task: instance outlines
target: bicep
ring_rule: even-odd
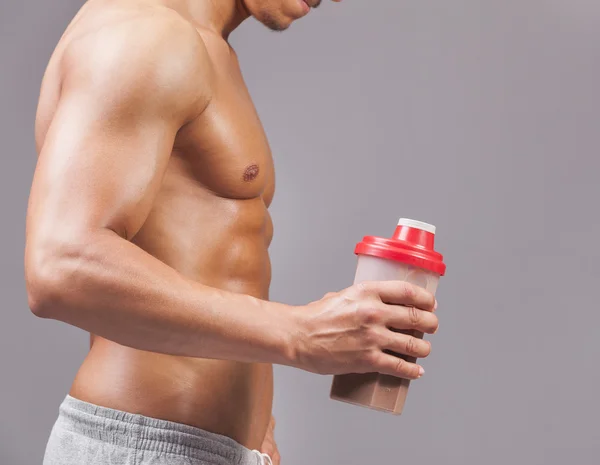
[[[65,70],[60,100],[42,146],[31,191],[28,219],[28,230],[45,231],[52,227],[54,234],[79,234],[83,230],[102,228],[110,229],[130,239],[142,225],[151,208],[156,194],[160,187],[178,130],[205,108],[207,98],[204,90],[208,84],[207,59],[196,32],[162,21],[151,30],[165,30],[165,34],[154,34],[140,38],[131,29],[111,31],[108,37],[101,37],[79,45],[63,58]],[[109,39],[113,41],[121,40],[123,47],[103,48],[95,55],[89,52],[98,44]]]
[[[30,208],[55,228],[110,228],[122,235],[133,235],[141,225],[149,211],[154,197],[160,185],[171,151],[177,128],[155,115],[141,115],[134,111],[129,112],[109,109],[83,96],[74,95],[61,101],[48,132],[40,154],[32,188]]]

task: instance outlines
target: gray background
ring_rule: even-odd
[[[594,297],[600,272],[600,219],[598,215],[600,156],[600,7],[595,0],[495,1],[452,1],[346,0],[341,4],[326,3],[284,34],[271,33],[250,20],[233,37],[250,88],[272,144],[278,175],[278,191],[272,209],[275,222],[273,300],[302,304],[351,284],[355,265],[353,246],[364,234],[389,235],[401,215],[437,224],[437,246],[446,256],[449,271],[439,288],[441,330],[433,339],[434,353],[423,363],[428,373],[413,385],[404,415],[393,417],[328,400],[330,378],[278,367],[275,406],[283,465],[319,464],[418,463],[422,465],[595,464],[600,453],[600,377],[598,368],[600,313]],[[2,303],[0,322],[0,464],[7,465],[38,464],[58,407],[87,348],[87,335],[63,324],[35,319],[27,310],[22,264],[26,202],[34,164],[33,120],[39,84],[45,64],[64,27],[80,5],[80,1],[4,0],[0,6],[0,202],[2,225],[0,280]]]

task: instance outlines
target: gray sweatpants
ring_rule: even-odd
[[[60,406],[58,418],[52,430],[46,449],[43,465],[221,465],[262,465],[270,462],[256,451],[252,451],[230,438],[185,425],[101,407],[67,396]]]

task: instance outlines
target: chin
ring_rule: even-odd
[[[290,3],[286,2],[281,2],[269,5],[256,0],[244,0],[245,6],[249,14],[266,27],[274,31],[283,31],[289,28],[292,23],[302,15],[301,12],[296,11],[295,6],[295,0]]]
[[[261,14],[255,15],[255,19],[256,19],[261,23],[271,30],[276,31],[283,31],[289,28],[293,21],[293,19],[273,15],[269,13],[263,13]]]

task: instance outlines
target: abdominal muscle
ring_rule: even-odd
[[[101,406],[189,425],[230,437],[250,449],[260,449],[270,420],[273,394],[273,373],[271,364],[252,363],[173,356],[143,351],[126,347],[96,336],[90,350],[74,380],[70,393],[75,398]],[[212,217],[215,224],[195,223],[194,218],[196,211],[201,217],[203,208],[217,208],[218,205],[197,204],[194,214],[185,208],[158,209],[148,220],[133,242],[189,277],[193,273],[196,280],[213,287],[267,299],[270,276],[270,266],[267,249],[271,233],[270,218],[262,199],[241,200],[221,199],[214,202],[230,202],[224,209],[230,213]],[[197,249],[178,252],[172,241],[200,244]],[[172,208],[178,201],[167,202]]]
[[[106,407],[193,426],[230,437],[250,449],[258,449],[264,439],[271,413],[273,389],[271,364],[262,364],[177,357],[141,351],[125,347],[95,336],[94,344],[79,371],[70,391],[70,395],[81,400]]]

